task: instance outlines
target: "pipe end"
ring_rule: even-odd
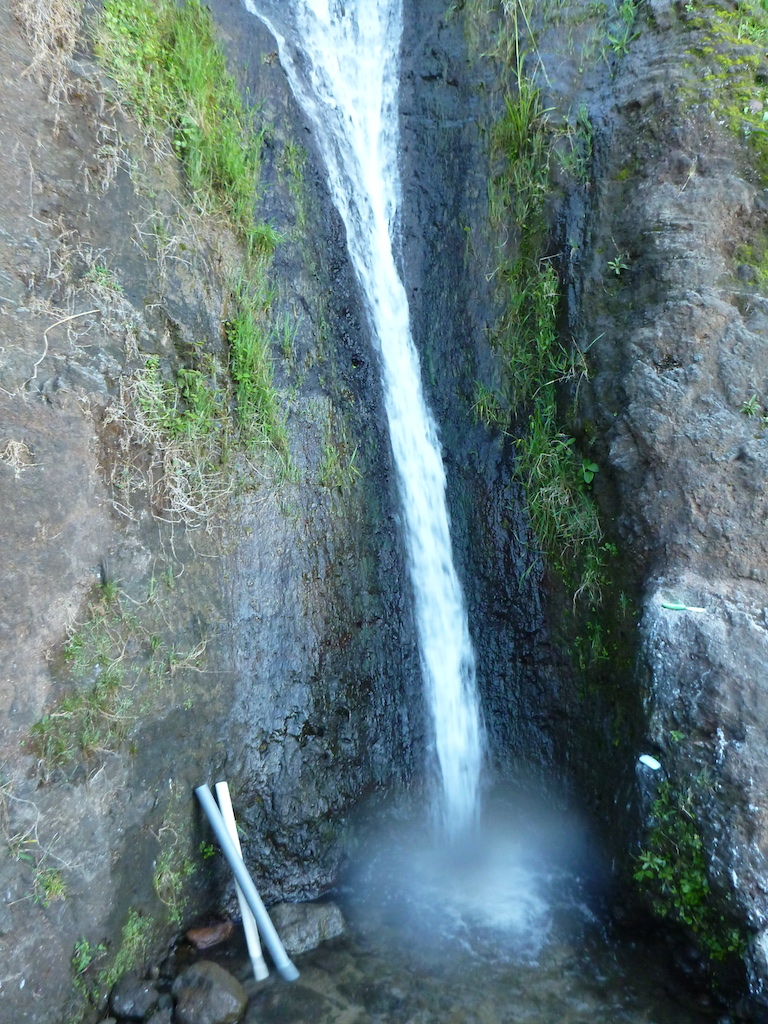
[[[285,981],[296,981],[299,977],[299,971],[292,962],[292,961],[288,960],[279,966],[278,970]]]

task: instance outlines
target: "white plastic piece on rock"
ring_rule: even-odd
[[[654,771],[660,770],[662,766],[658,760],[651,755],[643,754],[638,759],[640,763]]]
[[[261,948],[256,921],[239,885],[236,880],[235,884],[249,955],[256,980],[264,980],[268,977],[269,973]],[[215,784],[215,792],[222,815],[229,834],[238,852],[242,856],[235,818],[227,782],[223,781]]]

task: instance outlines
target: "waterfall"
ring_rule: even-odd
[[[409,569],[413,588],[421,664],[442,784],[442,816],[449,830],[456,832],[473,821],[477,815],[482,754],[482,730],[475,676],[475,663],[462,591],[453,562],[445,493],[446,481],[436,426],[424,399],[418,357],[411,333],[407,297],[395,263],[393,245],[400,193],[398,161],[398,95],[402,0],[243,0],[247,8],[264,22],[277,40],[281,62],[295,95],[310,122],[327,170],[331,194],[345,225],[350,256],[359,281],[382,369],[384,399],[404,516]]]

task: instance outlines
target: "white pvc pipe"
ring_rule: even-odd
[[[299,972],[287,955],[248,871],[242,859],[230,837],[223,817],[207,785],[203,785],[196,788],[195,792],[202,806],[246,900],[257,921],[258,927],[270,953],[276,968],[285,980],[293,981],[299,978]]]
[[[238,882],[234,881],[239,904],[245,936],[251,962],[256,980],[265,980],[269,974],[262,952],[255,918],[245,898]],[[237,850],[238,854],[242,855],[232,803],[227,782],[222,781],[215,784],[215,791],[221,813],[231,839]]]

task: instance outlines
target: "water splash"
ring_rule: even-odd
[[[482,730],[475,678],[475,663],[462,592],[453,562],[445,494],[446,483],[436,426],[424,400],[418,357],[410,330],[408,301],[392,254],[400,196],[398,164],[398,111],[399,51],[402,28],[401,0],[292,0],[291,4],[272,0],[243,0],[247,8],[264,22],[277,40],[281,62],[297,99],[311,123],[327,170],[331,194],[345,225],[350,254],[362,291],[375,341],[380,351],[386,411],[406,526],[406,540],[415,604],[421,661],[442,783],[442,815],[449,830],[458,832],[477,819],[482,755]]]

